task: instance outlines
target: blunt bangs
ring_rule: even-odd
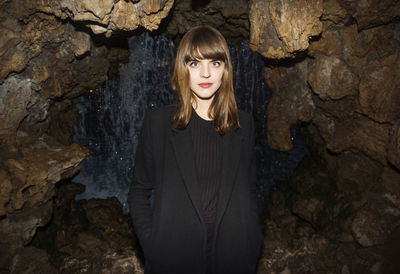
[[[225,53],[224,43],[216,33],[210,29],[201,29],[193,32],[188,42],[189,47],[185,49],[184,56],[184,62],[186,63],[190,61],[197,60],[206,59],[222,61],[227,63],[228,59],[226,52]]]

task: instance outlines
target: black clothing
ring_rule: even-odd
[[[207,227],[202,212],[201,193],[192,138],[188,128],[181,130],[175,129],[170,121],[175,109],[174,107],[165,107],[160,109],[147,111],[136,153],[133,181],[128,196],[128,202],[135,231],[144,252],[146,274],[204,274],[206,270],[206,245]],[[241,127],[233,127],[222,137],[222,156],[220,180],[215,220],[215,234],[211,243],[211,264],[213,274],[250,274],[255,272],[263,237],[259,226],[256,198],[253,119],[247,114],[240,111],[239,114]],[[154,188],[154,207],[151,209],[149,198]]]
[[[192,111],[192,117],[188,126],[191,136],[194,150],[197,174],[199,182],[202,207],[202,215],[207,229],[206,252],[206,256],[208,267],[211,267],[211,252],[214,233],[215,220],[217,209],[218,192],[220,183],[222,156],[222,136],[213,128],[213,121],[207,121],[198,116],[194,108]],[[206,273],[210,273],[209,269]]]

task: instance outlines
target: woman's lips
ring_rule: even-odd
[[[213,84],[211,83],[200,83],[199,86],[203,88],[207,88],[211,86]]]

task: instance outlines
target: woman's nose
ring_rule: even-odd
[[[202,65],[201,68],[201,77],[207,78],[210,77],[210,69],[208,65]]]

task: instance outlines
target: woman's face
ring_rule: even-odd
[[[221,86],[222,78],[224,71],[225,63],[221,61],[208,59],[201,59],[188,62],[187,65],[189,71],[190,77],[190,88],[197,101],[198,100],[203,100],[205,101],[212,100],[216,92],[219,88]]]

